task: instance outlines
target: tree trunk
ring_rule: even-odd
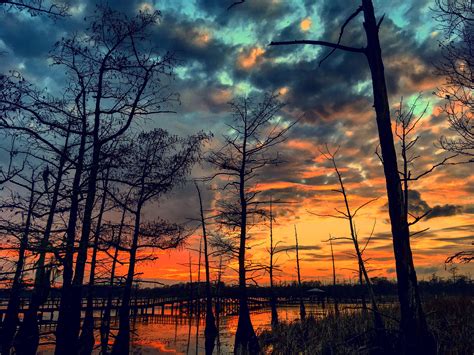
[[[246,157],[245,148],[244,148],[242,169],[241,167],[239,186],[240,192],[241,221],[240,222],[240,240],[238,261],[239,265],[239,313],[237,329],[235,338],[234,353],[237,354],[251,354],[258,353],[260,349],[259,348],[258,340],[251,322],[246,289],[246,267],[245,262],[247,217],[247,203],[245,193],[245,161]]]
[[[84,165],[85,148],[87,135],[87,124],[84,118],[80,145],[76,161],[77,161],[73,182],[71,201],[66,237],[66,251],[64,259],[63,274],[63,283],[61,291],[61,298],[59,310],[58,320],[56,328],[56,342],[55,355],[69,355],[77,351],[77,335],[79,331],[79,324],[69,324],[69,320],[72,314],[72,298],[74,292],[72,288],[74,248],[79,210],[81,187],[81,182]],[[77,333],[69,328],[77,325]]]
[[[65,292],[62,296],[61,303],[68,309],[67,318],[63,316],[58,322],[58,326],[61,330],[57,333],[57,337],[55,355],[70,355],[71,349],[76,354],[78,350],[78,340],[80,329],[82,298],[82,286],[87,258],[87,253],[92,222],[92,213],[94,208],[97,185],[97,181],[102,144],[99,136],[102,94],[105,69],[103,62],[99,72],[99,76],[97,86],[97,94],[95,100],[94,123],[92,135],[93,137],[92,156],[88,178],[87,195],[83,214],[81,234],[74,273],[74,277],[72,280],[72,259],[71,262],[71,276],[72,281],[68,280]],[[82,136],[86,136],[86,132],[83,132]],[[65,295],[66,299],[62,300]]]
[[[299,255],[299,248],[297,232],[296,225],[294,226],[295,236],[296,260],[297,268],[297,276],[299,293],[300,311],[300,318],[302,322],[306,319],[306,315],[305,306],[303,300],[303,294],[301,280],[300,272]]]
[[[334,292],[333,298],[334,302],[334,306],[335,316],[338,317],[339,315],[338,297],[339,296],[335,294],[336,292],[336,273],[335,260],[331,236],[330,237],[329,239],[330,245],[331,254],[332,264],[333,284]]]
[[[214,314],[212,308],[212,297],[210,275],[210,270],[208,249],[207,236],[206,224],[202,202],[202,199],[199,187],[196,182],[195,184],[198,194],[199,201],[200,207],[200,213],[202,230],[204,245],[205,270],[206,278],[205,290],[206,292],[206,324],[204,333],[205,335],[205,350],[207,355],[212,355],[214,347],[215,340],[218,330],[215,323],[215,319]]]
[[[125,355],[129,354],[130,342],[130,301],[135,271],[136,257],[140,227],[141,211],[141,206],[139,203],[135,216],[135,221],[132,245],[130,251],[130,256],[129,267],[122,297],[121,305],[119,311],[119,330],[112,348],[112,355]]]
[[[270,200],[270,263],[269,267],[270,289],[270,295],[271,317],[271,324],[274,328],[278,323],[278,317],[275,293],[274,290],[273,273],[274,267],[273,262],[274,253],[275,251],[273,243],[273,219],[272,200]]]
[[[28,244],[29,233],[31,225],[32,216],[34,205],[35,183],[33,171],[31,178],[31,189],[26,220],[20,243],[17,262],[8,304],[0,335],[1,355],[9,355],[12,344],[17,328],[19,320],[18,314],[20,305],[20,297],[22,286],[22,274],[26,256],[25,255]]]
[[[112,263],[110,279],[110,287],[108,291],[106,308],[105,308],[101,324],[100,332],[101,334],[101,344],[102,354],[108,354],[108,345],[110,330],[110,325],[111,313],[113,297],[113,291],[115,275],[116,266],[118,258],[119,247],[121,242],[121,238],[127,209],[124,206],[123,210],[116,243],[116,246]]]
[[[396,261],[396,268],[401,317],[400,327],[402,335],[402,351],[406,353],[435,353],[434,340],[428,329],[425,317],[422,309],[417,280],[410,243],[410,235],[406,212],[403,203],[403,198],[391,125],[389,105],[380,44],[378,35],[379,30],[375,17],[373,5],[371,0],[361,0],[364,12],[364,24],[367,40],[366,54],[371,72],[372,79],[375,110],[387,189],[389,212],[391,223],[394,253]]]
[[[14,342],[15,351],[19,354],[25,354],[32,355],[36,354],[39,343],[39,337],[38,320],[37,316],[39,308],[47,299],[49,293],[50,283],[50,272],[46,270],[45,263],[48,246],[57,206],[62,179],[64,172],[64,168],[67,158],[68,142],[71,131],[68,130],[64,148],[61,154],[58,169],[57,177],[54,187],[48,217],[40,247],[34,286],[28,310],[25,312],[24,317]]]
[[[81,334],[79,340],[79,354],[84,355],[90,354],[92,353],[95,341],[94,336],[93,298],[93,291],[95,280],[95,272],[97,260],[97,252],[102,224],[102,218],[104,213],[107,196],[107,188],[110,168],[107,168],[104,178],[104,190],[102,196],[95,233],[94,237],[89,278],[87,301],[87,306]]]
[[[364,283],[362,269],[359,264],[359,271],[358,269],[359,279],[359,284],[360,284],[362,288],[361,289],[362,294],[361,295],[361,301],[362,311],[365,315],[367,311],[367,305],[365,296],[365,292],[363,288]]]

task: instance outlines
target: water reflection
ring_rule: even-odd
[[[205,339],[204,335],[205,325],[205,317],[189,317],[185,315],[172,315],[167,312],[167,314],[137,316],[132,325],[133,331],[131,336],[132,344],[131,354],[205,354]],[[238,320],[238,314],[217,317],[219,332],[213,354],[228,354],[233,352],[233,346]],[[251,311],[251,319],[257,334],[262,331],[271,327],[271,308],[266,308]],[[299,318],[299,305],[286,305],[278,308],[278,317],[280,321],[285,322],[293,321]],[[54,353],[52,329],[43,329],[43,335],[50,334],[42,337],[42,341],[49,344],[41,346],[38,352],[39,355],[50,355]],[[326,311],[319,305],[306,305],[307,313],[317,317],[323,317]],[[100,345],[99,341],[100,337],[97,331],[96,336],[96,349],[93,354],[99,354]],[[112,329],[116,328],[117,324],[112,323]],[[96,329],[100,326],[96,322]]]
[[[151,316],[141,322],[137,321],[135,331],[132,337],[132,353],[137,354],[167,354],[171,353],[180,354],[205,354],[205,344],[204,331],[205,323],[203,318],[192,318],[175,316],[175,321],[174,326],[169,323],[171,321],[170,316]],[[236,315],[221,316],[219,320],[219,335],[216,340],[216,345],[214,349],[214,354],[227,354],[232,353],[238,318],[237,314]],[[269,308],[251,312],[251,316],[252,322],[257,332],[271,328],[271,310]],[[278,314],[280,321],[292,321],[299,318],[299,305],[283,306],[278,309]],[[307,305],[307,312],[319,317],[323,315],[323,310],[317,306]]]

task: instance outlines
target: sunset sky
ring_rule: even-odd
[[[163,13],[153,32],[153,42],[157,47],[175,52],[179,60],[172,86],[181,96],[181,104],[175,107],[176,114],[159,116],[146,123],[147,127],[163,127],[183,136],[201,130],[214,132],[214,137],[207,149],[218,147],[230,117],[228,103],[232,98],[277,91],[286,106],[280,113],[283,120],[301,118],[279,150],[287,163],[263,172],[258,188],[274,198],[293,202],[275,207],[274,239],[283,247],[294,245],[294,225],[297,226],[301,249],[303,281],[312,280],[329,281],[331,271],[328,237],[348,237],[348,225],[342,220],[315,216],[309,212],[331,215],[335,208],[343,207],[340,195],[332,191],[338,184],[331,168],[317,148],[326,143],[331,147],[339,146],[338,164],[344,177],[353,209],[371,199],[380,198],[359,212],[355,223],[362,241],[374,230],[372,240],[366,250],[371,276],[395,277],[393,255],[382,166],[375,153],[378,144],[369,71],[364,55],[337,51],[319,67],[319,60],[328,50],[309,46],[269,47],[271,40],[317,39],[336,41],[342,23],[356,8],[344,0],[249,0],[227,12],[232,0],[141,1],[130,0],[110,1],[109,6],[129,14],[156,9]],[[443,104],[434,93],[444,80],[434,75],[434,65],[440,56],[438,44],[442,38],[430,8],[435,1],[412,0],[395,7],[389,0],[374,1],[377,17],[385,15],[380,34],[391,106],[395,112],[401,97],[409,104],[421,93],[417,113],[429,106],[418,127],[420,157],[414,171],[424,171],[448,155],[436,146],[440,136],[452,134],[439,107]],[[431,174],[412,185],[412,210],[415,215],[433,208],[432,214],[414,227],[414,231],[430,228],[413,238],[412,245],[419,279],[428,278],[434,273],[446,277],[444,259],[457,251],[468,249],[474,239],[474,181],[471,164],[440,167]],[[56,20],[11,13],[0,26],[0,72],[16,69],[38,85],[58,94],[64,83],[64,72],[49,66],[48,53],[54,42],[84,27],[84,18],[94,10],[95,0],[71,0],[71,18]],[[188,184],[155,205],[147,207],[146,218],[163,217],[176,222],[198,217],[197,197],[193,184]],[[169,283],[188,280],[187,264],[190,251],[163,252],[159,260],[140,265],[141,278]],[[354,278],[355,259],[349,254],[353,249],[350,241],[338,241],[334,244],[338,280]],[[267,262],[268,222],[258,228],[252,229],[249,256],[258,262]],[[361,15],[346,28],[343,43],[357,48],[365,45]],[[296,277],[294,252],[279,254],[279,281],[293,281]],[[216,199],[225,197],[205,188],[205,207],[212,210]],[[193,178],[212,174],[205,164],[194,169]],[[233,262],[226,268],[224,279],[230,282],[236,279]],[[198,248],[199,234],[189,240],[188,247]],[[468,274],[474,272],[473,266],[459,266],[459,272]],[[192,258],[197,263],[197,252],[191,251]],[[259,280],[266,284],[268,275],[263,275]]]

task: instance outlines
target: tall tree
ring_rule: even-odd
[[[106,160],[105,163],[106,166],[104,170],[102,179],[103,185],[102,193],[100,199],[100,204],[97,217],[93,241],[92,242],[92,253],[89,274],[89,278],[86,309],[79,341],[79,354],[91,354],[93,350],[95,342],[94,333],[94,325],[93,304],[94,292],[93,292],[96,280],[96,271],[100,237],[103,226],[103,219],[106,208],[106,204],[108,200],[107,195],[108,186],[111,167]]]
[[[406,217],[393,135],[391,127],[390,109],[379,34],[379,30],[383,20],[383,16],[377,21],[372,0],[361,0],[361,4],[345,21],[341,27],[337,43],[317,40],[301,40],[272,42],[271,45],[296,45],[305,44],[328,47],[332,50],[324,56],[320,63],[329,58],[331,54],[338,50],[365,55],[371,73],[374,103],[380,145],[384,163],[383,167],[385,178],[396,268],[401,319],[400,328],[402,335],[402,352],[407,353],[419,352],[434,353],[435,349],[434,339],[428,328],[422,306],[417,284],[417,279],[410,242],[409,224]],[[366,46],[361,48],[343,45],[341,43],[345,27],[360,14],[364,16],[363,26],[366,36]]]
[[[333,247],[333,239],[331,235],[330,234],[329,238],[332,266],[332,277],[334,292],[338,292],[336,290],[337,279],[336,278],[336,272],[335,259]],[[334,301],[334,306],[335,316],[338,317],[339,315],[338,297],[337,295],[333,295]]]
[[[213,300],[211,288],[210,271],[210,266],[208,244],[208,238],[205,213],[203,206],[201,192],[197,182],[194,183],[197,191],[199,203],[202,233],[202,237],[204,248],[205,273],[206,279],[205,283],[206,301],[206,324],[204,334],[205,332],[205,348],[206,354],[212,355],[214,347],[215,339],[217,335],[218,329],[217,329],[214,315],[212,307],[213,307]]]
[[[126,224],[127,208],[129,195],[122,200],[123,202],[120,221],[118,224],[109,224],[108,228],[109,232],[109,239],[103,241],[111,248],[113,248],[113,253],[111,256],[112,260],[108,288],[106,305],[101,320],[100,332],[101,346],[101,350],[102,354],[109,354],[109,340],[111,325],[111,315],[113,303],[113,295],[116,285],[115,278],[116,280],[117,264],[123,264],[119,259],[119,252],[122,246],[123,235],[129,232],[129,228]]]
[[[300,310],[300,318],[303,322],[306,318],[306,312],[303,297],[303,290],[301,281],[300,264],[299,251],[299,247],[297,231],[296,225],[294,225],[295,246],[296,258],[297,278],[299,294]]]
[[[277,247],[279,243],[274,243],[273,238],[273,222],[274,218],[273,213],[273,202],[271,197],[270,199],[269,212],[270,234],[270,246],[268,251],[269,253],[269,264],[268,268],[270,285],[270,296],[271,318],[271,322],[272,326],[276,326],[278,323],[278,319],[277,304],[274,287],[274,279],[275,263],[276,263],[275,259],[275,255],[278,251]]]
[[[54,187],[46,191],[51,198],[49,205],[49,212],[42,239],[38,248],[39,252],[38,266],[35,278],[35,285],[30,307],[20,328],[21,340],[15,342],[19,350],[34,354],[38,345],[37,312],[38,308],[47,296],[49,278],[47,270],[44,266],[46,255],[59,250],[50,248],[54,217],[58,212],[60,200],[63,210],[68,210],[69,216],[67,246],[71,251],[71,258],[64,258],[64,265],[72,264],[72,255],[81,188],[80,184],[86,143],[87,121],[84,115],[78,116],[74,113],[82,111],[84,90],[79,94],[71,97],[71,92],[75,85],[68,87],[63,98],[59,99],[54,97],[45,90],[38,89],[18,73],[14,72],[9,76],[2,77],[2,86],[5,90],[0,91],[0,109],[2,113],[0,120],[0,127],[25,140],[28,146],[29,153],[35,160],[47,163],[43,176],[44,181],[55,179]],[[64,182],[63,177],[70,168],[74,168],[74,177],[70,194],[64,194],[69,188]],[[67,280],[69,275],[66,266],[63,278]],[[83,88],[83,81],[78,80],[77,86]],[[57,257],[62,253],[56,253]]]
[[[203,142],[209,137],[204,134],[199,134],[185,138],[174,136],[161,129],[157,129],[139,134],[137,138],[132,140],[123,151],[129,151],[124,159],[121,176],[113,179],[131,190],[130,198],[126,207],[133,216],[134,224],[130,245],[126,250],[129,254],[129,265],[119,313],[119,330],[112,349],[112,354],[128,354],[130,339],[130,299],[135,273],[135,266],[137,262],[137,253],[140,248],[149,248],[166,249],[175,248],[183,242],[186,236],[184,229],[178,225],[168,223],[159,219],[146,223],[142,220],[143,208],[150,202],[159,198],[184,182],[192,167],[199,160]]]
[[[0,328],[0,350],[2,355],[10,354],[11,347],[19,322],[20,298],[20,294],[23,288],[23,276],[27,255],[27,251],[30,247],[31,239],[31,231],[33,228],[34,213],[38,203],[40,195],[37,190],[36,184],[38,183],[39,177],[36,169],[32,167],[30,178],[19,175],[20,181],[14,181],[12,182],[27,190],[28,197],[26,199],[26,206],[22,206],[23,204],[19,196],[13,199],[9,207],[10,210],[15,210],[23,216],[19,225],[13,222],[8,222],[6,226],[1,227],[7,234],[14,235],[19,233],[19,239],[18,254],[5,316]]]
[[[247,284],[250,262],[246,257],[246,252],[249,247],[247,243],[249,238],[248,228],[258,222],[259,217],[266,217],[266,210],[260,207],[264,201],[258,199],[259,192],[256,188],[259,173],[263,168],[278,164],[280,160],[277,153],[272,154],[272,149],[284,141],[287,132],[294,123],[286,124],[275,117],[283,106],[274,94],[267,94],[260,103],[248,98],[243,98],[230,103],[233,115],[233,122],[228,125],[231,133],[224,137],[224,144],[219,150],[212,152],[206,160],[218,171],[213,177],[221,177],[223,185],[222,193],[227,193],[229,197],[222,198],[219,202],[218,221],[229,230],[230,236],[234,230],[239,233],[235,238],[238,242],[236,253],[238,260],[239,284],[239,313],[234,352],[238,354],[249,353],[255,353],[259,351],[258,341],[250,317],[247,295]]]
[[[82,287],[87,259],[93,212],[96,200],[97,182],[104,148],[108,143],[118,139],[127,131],[136,119],[165,112],[164,106],[176,97],[167,89],[165,79],[171,75],[173,59],[169,53],[160,53],[147,43],[150,28],[155,24],[159,16],[158,12],[150,13],[144,12],[131,18],[105,7],[99,7],[95,15],[88,19],[90,26],[84,35],[77,35],[59,42],[53,56],[54,63],[65,68],[76,84],[75,93],[83,102],[80,113],[88,121],[83,136],[91,137],[87,179],[87,193],[83,210],[82,223],[74,273],[72,271],[72,257],[75,234],[75,226],[72,222],[68,232],[68,239],[60,309],[56,334],[56,354],[70,353],[70,349],[78,350],[77,343],[80,326],[80,310],[82,295]],[[78,157],[78,164],[83,164],[86,156]],[[77,180],[84,178],[79,175]]]
[[[358,265],[357,270],[362,274],[370,297],[374,321],[374,325],[377,337],[376,341],[378,344],[379,352],[383,350],[386,345],[384,341],[385,337],[385,328],[381,313],[380,313],[375,294],[373,289],[372,282],[368,274],[367,268],[363,257],[363,253],[371,238],[373,233],[373,229],[371,234],[367,239],[365,246],[361,247],[355,223],[355,218],[357,214],[362,208],[375,201],[377,199],[372,199],[362,204],[353,211],[350,205],[348,197],[348,193],[344,183],[343,177],[338,167],[336,160],[337,149],[333,154],[326,145],[326,151],[321,151],[321,153],[331,164],[336,176],[339,187],[340,188],[335,191],[341,194],[344,205],[344,210],[336,209],[337,214],[331,215],[318,215],[321,216],[326,216],[340,219],[347,220],[349,227],[350,237],[341,237],[336,239],[341,239],[350,240],[353,244]],[[333,240],[337,238],[330,238]]]

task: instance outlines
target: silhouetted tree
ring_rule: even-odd
[[[404,205],[404,209],[409,226],[415,225],[429,214],[431,210],[422,211],[422,215],[416,215],[411,210],[413,206],[410,203],[410,195],[411,184],[430,174],[436,169],[443,166],[450,160],[456,157],[457,154],[451,155],[444,158],[440,161],[432,165],[427,169],[420,171],[416,171],[416,161],[422,156],[417,150],[417,146],[420,136],[416,134],[417,127],[426,112],[427,105],[422,112],[415,116],[415,114],[420,96],[410,105],[406,106],[401,98],[399,106],[395,113],[396,119],[395,134],[398,140],[400,150],[399,155],[402,168],[399,173],[402,184],[403,197]],[[413,232],[409,235],[413,236],[426,230]],[[379,156],[383,164],[383,158]]]
[[[230,133],[224,137],[224,144],[219,150],[212,152],[206,160],[218,171],[213,177],[221,177],[224,185],[222,192],[228,195],[218,201],[218,221],[231,232],[235,230],[240,234],[234,237],[238,240],[238,246],[232,243],[231,249],[238,258],[239,276],[239,316],[235,340],[234,352],[238,354],[247,353],[255,353],[259,351],[258,341],[251,320],[248,306],[246,285],[248,278],[247,271],[251,270],[251,266],[246,258],[248,235],[248,227],[258,222],[259,217],[265,217],[266,211],[259,206],[263,203],[258,200],[259,191],[255,189],[255,185],[258,180],[258,173],[265,167],[278,164],[280,160],[278,154],[272,155],[270,150],[285,140],[285,136],[292,124],[286,124],[275,117],[283,105],[278,101],[276,96],[272,94],[264,97],[262,101],[256,103],[251,99],[243,98],[230,103],[233,114],[233,122],[229,125]]]
[[[296,225],[294,225],[295,245],[296,258],[297,278],[298,285],[299,291],[300,313],[300,318],[303,322],[306,318],[306,312],[304,303],[303,298],[303,292],[301,280],[300,266],[299,251],[299,247],[297,231]]]
[[[273,42],[269,45],[294,45],[307,44],[332,48],[330,52],[321,59],[320,64],[329,58],[331,54],[338,50],[365,55],[371,72],[375,113],[382,155],[384,162],[383,166],[386,184],[395,258],[401,317],[400,328],[402,332],[402,353],[417,352],[435,353],[434,339],[428,328],[418,292],[417,279],[410,242],[410,232],[403,201],[403,197],[392,130],[391,129],[390,108],[384,71],[384,67],[379,35],[379,30],[383,20],[383,15],[377,22],[372,0],[361,0],[361,4],[357,8],[345,21],[341,27],[337,43],[315,40],[301,40],[277,42]],[[364,16],[363,26],[366,36],[366,46],[361,48],[343,45],[341,42],[346,26],[360,14]]]
[[[197,183],[195,181],[195,186],[198,194],[202,232],[202,237],[204,248],[205,271],[206,279],[205,285],[206,297],[206,325],[204,333],[205,333],[205,348],[206,354],[212,354],[214,347],[215,340],[218,330],[216,326],[214,314],[212,308],[213,304],[212,299],[211,285],[210,274],[210,266],[208,244],[208,238],[206,226],[206,222],[205,213],[203,207],[201,193],[200,189]]]
[[[33,222],[35,209],[41,196],[37,190],[36,185],[40,180],[36,168],[31,168],[31,177],[18,176],[18,181],[12,181],[21,188],[26,189],[28,194],[26,201],[22,201],[20,196],[13,197],[12,201],[9,205],[9,209],[17,212],[23,216],[19,224],[8,220],[6,224],[1,226],[7,236],[18,235],[19,242],[17,259],[15,263],[15,269],[11,285],[8,303],[4,319],[1,325],[0,334],[0,349],[2,355],[9,354],[19,321],[20,295],[23,288],[23,274],[26,263],[27,251],[30,247],[32,226]],[[27,202],[25,207],[22,202]]]
[[[68,164],[68,169],[74,168],[74,176],[72,180],[72,186],[54,186],[62,192],[69,190],[67,194],[68,206],[67,226],[65,236],[64,247],[54,253],[63,263],[63,291],[70,291],[69,286],[73,276],[73,265],[75,246],[76,230],[79,216],[81,195],[83,191],[82,181],[86,155],[88,133],[87,92],[85,74],[78,70],[71,70],[71,79],[62,98],[58,100],[44,90],[37,89],[20,75],[14,73],[7,78],[9,90],[3,90],[0,94],[0,104],[4,113],[0,122],[0,126],[26,138],[33,149],[36,159],[43,160],[49,155],[51,163],[56,156],[62,165],[57,167],[58,175],[56,182],[60,184],[66,168],[64,164]],[[37,309],[40,304],[40,299],[45,300],[45,294],[38,287],[46,286],[48,281],[39,272],[34,294],[42,295],[31,303],[32,309],[26,314],[20,330],[23,340],[16,342],[18,348],[35,354],[38,341],[36,318]],[[44,238],[44,245],[49,244],[50,232],[46,228]],[[53,202],[50,207],[50,216],[55,210]],[[71,141],[67,144],[62,144],[67,140]],[[71,63],[76,63],[73,59]],[[40,261],[44,258],[40,256]]]
[[[103,227],[102,225],[107,201],[109,178],[111,168],[111,164],[107,161],[105,163],[106,166],[103,173],[102,179],[103,187],[100,199],[100,203],[92,245],[92,253],[89,274],[89,278],[86,309],[79,341],[79,354],[91,354],[93,350],[95,342],[94,333],[93,296],[94,298],[93,289],[95,284],[96,278],[97,255],[99,250],[100,235]]]
[[[129,228],[126,224],[127,208],[129,196],[128,194],[123,200],[122,212],[119,224],[109,224],[107,227],[108,231],[108,238],[102,241],[110,246],[109,247],[113,249],[113,254],[107,253],[111,255],[112,261],[110,270],[109,287],[107,294],[107,301],[101,320],[100,332],[101,344],[101,350],[102,354],[109,354],[109,340],[111,325],[111,316],[113,297],[113,292],[116,285],[115,278],[116,280],[116,272],[117,264],[123,264],[119,259],[119,251],[121,250],[122,246],[123,235],[129,232]]]
[[[337,281],[336,278],[336,272],[335,259],[332,240],[334,239],[330,236],[329,235],[329,240],[331,253],[332,269],[332,275],[334,291],[336,288]],[[339,316],[338,296],[337,295],[333,295],[334,301],[334,309],[336,317]]]
[[[337,239],[341,239],[350,240],[353,244],[357,260],[358,268],[363,276],[370,298],[374,320],[374,325],[377,335],[377,341],[380,348],[379,350],[382,350],[386,344],[384,343],[385,335],[385,327],[377,302],[370,277],[369,277],[363,256],[363,253],[371,238],[373,231],[367,240],[364,247],[361,248],[355,223],[355,217],[362,208],[375,201],[377,199],[372,199],[357,207],[353,213],[349,203],[347,191],[345,187],[342,175],[336,163],[336,156],[338,149],[332,154],[326,144],[325,151],[321,151],[321,153],[325,159],[330,162],[334,170],[340,188],[334,191],[340,193],[343,199],[345,210],[343,211],[336,208],[335,210],[338,214],[329,214],[325,215],[317,214],[319,216],[324,216],[347,220],[349,225],[350,235],[349,239],[346,237],[332,238],[332,240]]]
[[[271,318],[271,322],[272,326],[276,326],[278,323],[278,319],[277,304],[274,287],[274,279],[275,263],[276,263],[275,259],[275,255],[278,251],[277,247],[279,243],[274,243],[273,238],[273,223],[274,219],[273,212],[273,202],[271,197],[270,200],[269,212],[270,234],[270,246],[268,250],[269,254],[269,264],[268,268],[270,285],[270,296]]]
[[[161,54],[147,42],[148,32],[158,19],[159,13],[141,13],[131,19],[124,15],[104,7],[99,7],[96,14],[88,19],[90,26],[84,35],[79,34],[58,43],[52,57],[55,64],[65,68],[74,84],[73,91],[81,104],[78,112],[86,123],[86,130],[81,136],[91,137],[89,160],[87,166],[87,193],[83,209],[82,224],[74,272],[72,272],[75,234],[75,222],[73,217],[68,230],[62,292],[56,337],[56,354],[69,353],[70,349],[78,349],[77,344],[80,327],[80,308],[82,297],[82,285],[88,253],[89,241],[96,199],[97,183],[104,146],[120,138],[129,128],[134,120],[164,112],[164,106],[175,99],[174,94],[170,93],[164,81],[171,73],[174,58],[169,54]],[[85,155],[77,157],[78,165],[84,165]],[[84,178],[76,166],[79,183]],[[75,208],[70,208],[72,217],[76,215]]]
[[[119,330],[112,349],[112,354],[128,354],[130,338],[130,299],[135,272],[138,250],[145,247],[163,249],[175,248],[181,244],[187,236],[184,229],[178,225],[168,223],[162,220],[156,219],[152,222],[146,223],[142,222],[142,210],[146,204],[162,196],[184,182],[192,167],[199,160],[203,142],[209,137],[204,134],[199,134],[185,138],[174,136],[161,129],[156,129],[149,132],[139,134],[137,138],[132,140],[123,151],[128,151],[128,155],[124,157],[123,168],[120,176],[113,179],[132,191],[126,208],[133,216],[134,222],[132,239],[129,248],[125,248],[129,253],[129,266],[119,313]]]
[[[66,187],[64,183],[64,177],[72,165],[68,161],[69,152],[73,145],[70,141],[71,132],[70,131],[71,126],[69,123],[64,138],[64,144],[59,156],[59,160],[57,165],[53,164],[51,158],[42,175],[45,186],[45,190],[51,194],[46,223],[40,240],[36,249],[38,256],[36,263],[36,269],[32,293],[28,309],[25,313],[14,342],[16,352],[24,354],[35,354],[39,343],[39,335],[38,314],[39,308],[46,300],[49,294],[50,282],[50,276],[54,263],[55,256],[47,263],[47,259],[50,255],[57,254],[58,248],[52,244],[52,237],[54,237],[55,219],[57,219],[63,210],[67,209],[68,198],[63,196],[63,191]],[[54,160],[58,153],[51,152]],[[47,186],[51,182],[52,187]]]

